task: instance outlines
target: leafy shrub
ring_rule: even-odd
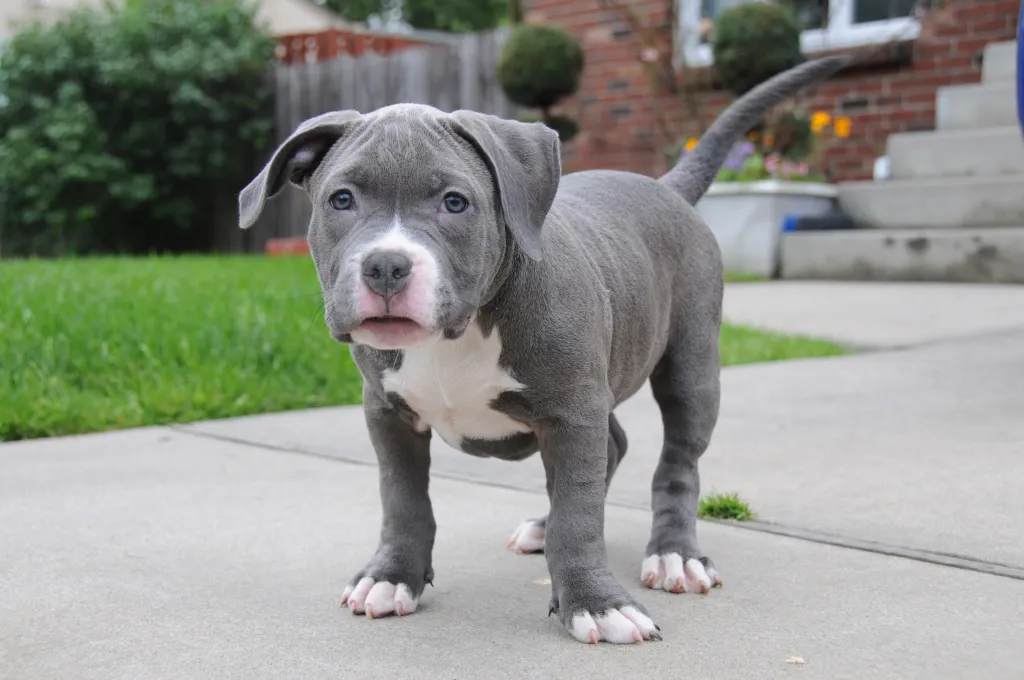
[[[739,96],[775,75],[795,66],[803,60],[800,47],[801,26],[792,9],[779,4],[756,2],[741,4],[722,11],[715,22],[713,47],[714,67],[719,80],[726,89]]]
[[[234,194],[245,184],[272,131],[272,92],[267,74],[275,43],[254,25],[255,7],[232,0],[129,0],[122,9],[76,10],[54,26],[28,26],[5,45],[0,58],[0,89],[6,102],[0,107],[0,232],[5,255],[184,250],[208,248],[213,215],[233,208]]]
[[[568,33],[556,27],[526,24],[516,27],[507,40],[498,62],[497,71],[498,82],[510,100],[522,106],[542,110],[542,121],[556,131],[563,142],[569,141],[578,131],[578,125],[566,116],[551,116],[550,109],[561,100],[572,95],[578,89],[584,63],[583,50]]]

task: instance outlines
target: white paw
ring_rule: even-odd
[[[532,520],[528,520],[521,523],[513,534],[508,543],[509,548],[520,554],[540,552],[544,550],[545,540],[545,529]]]
[[[354,586],[348,586],[343,593],[341,604],[349,607],[353,614],[365,613],[368,618],[377,618],[393,614],[400,616],[412,614],[417,609],[418,601],[405,584],[395,585],[385,581],[376,582],[372,577],[364,577]]]
[[[661,639],[658,629],[652,620],[634,607],[627,606],[619,609],[612,609],[602,615],[595,617],[586,612],[574,615],[571,622],[570,631],[575,638],[581,642],[593,644],[603,641],[615,644],[630,644],[652,639]]]
[[[663,555],[654,555],[646,557],[643,561],[641,569],[641,581],[649,589],[661,589],[674,593],[696,592],[707,594],[712,587],[721,586],[723,582],[716,570],[712,568],[706,569],[700,560],[692,558],[685,561],[679,553],[668,553]]]

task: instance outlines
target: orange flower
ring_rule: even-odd
[[[754,131],[749,133],[748,138],[749,140],[753,142],[757,142],[760,138],[760,136],[758,132]]]
[[[831,118],[829,114],[824,112],[815,112],[811,117],[811,130],[816,133],[819,132],[827,126],[831,122]]]
[[[849,117],[840,117],[835,119],[833,127],[836,135],[842,138],[846,138],[850,137],[852,124]]]
[[[774,144],[774,139],[771,133],[767,133],[764,138],[764,145],[767,147],[772,147]]]
[[[684,148],[686,152],[690,152],[695,148],[698,143],[698,139],[694,138],[689,138],[686,142]]]

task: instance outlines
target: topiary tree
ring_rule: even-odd
[[[0,89],[6,101],[0,108],[0,217],[4,254],[62,255],[74,253],[200,250],[210,246],[214,216],[234,207],[234,196],[246,181],[273,131],[273,92],[268,76],[276,43],[254,25],[255,5],[228,0],[128,0],[119,9],[77,10],[53,26],[30,25],[10,40],[0,53]]]
[[[577,42],[564,30],[549,26],[527,24],[516,27],[506,41],[497,66],[498,82],[510,100],[524,107],[539,109],[542,114],[542,120],[558,132],[562,141],[568,141],[578,129],[574,122],[564,116],[556,117],[551,116],[551,108],[561,100],[572,95],[578,89],[584,63],[583,52]]]
[[[793,10],[786,6],[772,3],[754,2],[741,4],[722,11],[715,20],[713,45],[714,67],[719,80],[723,86],[737,96],[742,95],[773,76],[797,65],[803,61],[800,45],[801,26]]]

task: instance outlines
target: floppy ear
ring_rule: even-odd
[[[493,177],[498,195],[498,204],[502,218],[519,246],[529,258],[541,260],[541,228],[554,199],[562,175],[558,134],[542,123],[524,123],[470,111],[457,111],[452,114],[455,132],[472,143],[483,157]]]
[[[239,227],[246,230],[256,222],[263,210],[266,202],[280,191],[286,178],[284,170],[288,170],[287,179],[298,185],[314,172],[331,146],[347,132],[353,122],[362,117],[358,111],[346,110],[326,113],[303,122],[275,152],[271,159],[257,176],[239,195]]]

